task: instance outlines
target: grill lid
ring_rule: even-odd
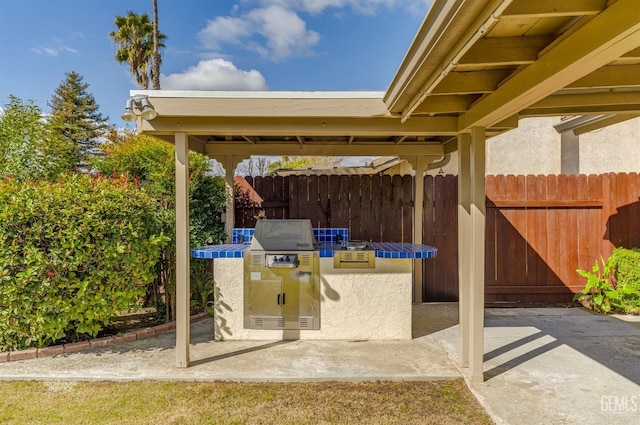
[[[311,251],[315,249],[316,245],[316,241],[313,232],[311,221],[308,219],[263,219],[256,222],[255,230],[250,249],[252,250],[275,251]]]

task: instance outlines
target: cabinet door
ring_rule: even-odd
[[[300,271],[299,274],[298,281],[293,290],[297,299],[297,304],[295,307],[295,314],[301,317],[309,317],[314,316],[314,308],[317,298],[315,284],[315,277],[309,272]],[[287,303],[288,301],[288,295],[287,297]]]
[[[281,299],[282,279],[271,279],[269,280],[264,280],[251,282],[249,288],[249,314],[252,316],[282,316],[281,306],[279,303]]]

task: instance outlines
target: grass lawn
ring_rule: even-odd
[[[238,383],[220,382],[204,383],[182,382],[135,382],[125,383],[103,382],[0,382],[0,423],[7,424],[303,424],[491,424],[492,422],[467,388],[462,379],[450,381],[426,382],[372,382],[354,383],[332,382],[302,383]]]

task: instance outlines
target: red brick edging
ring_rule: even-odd
[[[6,352],[0,352],[0,363],[14,361],[55,356],[100,347],[147,338],[155,335],[174,330],[177,322],[173,321],[159,325],[136,330],[124,333],[120,336],[108,336],[91,340],[40,348],[36,348]],[[190,316],[190,324],[202,321],[209,317],[208,313],[204,312]]]

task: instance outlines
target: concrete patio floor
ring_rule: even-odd
[[[160,380],[209,381],[222,380],[245,381],[398,380],[427,380],[454,379],[464,375],[457,366],[459,337],[457,322],[457,304],[425,304],[414,306],[414,338],[410,341],[240,341],[212,342],[212,321],[208,320],[192,325],[191,368],[175,369],[175,333],[169,332],[146,339],[55,357],[0,363],[0,380]],[[497,424],[623,424],[640,423],[640,328],[615,318],[596,315],[579,308],[523,308],[519,309],[487,309],[485,327],[485,383],[468,385]]]

